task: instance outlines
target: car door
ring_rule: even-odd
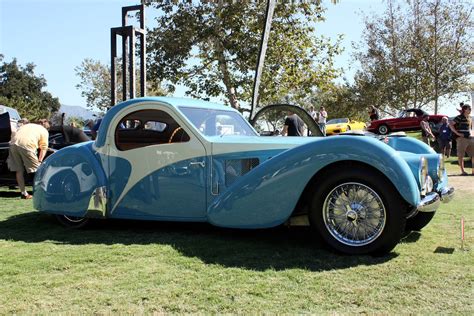
[[[204,221],[206,215],[207,165],[205,148],[201,142],[175,113],[164,109],[149,109],[134,111],[123,116],[115,121],[114,143],[110,145],[109,158],[109,171],[110,213],[111,217],[124,218]]]
[[[417,117],[417,113],[413,110],[407,110],[406,112],[406,116],[398,121],[398,129],[401,130],[410,130],[419,126],[419,121]]]

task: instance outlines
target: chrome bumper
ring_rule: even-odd
[[[435,212],[439,207],[441,202],[447,203],[453,199],[454,193],[454,187],[445,187],[439,192],[432,192],[427,194],[420,202],[417,206],[416,211],[419,212]]]
[[[454,188],[452,187],[446,187],[442,189],[440,193],[441,199],[442,202],[447,203],[451,201],[454,195]]]

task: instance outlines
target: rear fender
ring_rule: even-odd
[[[58,151],[46,159],[41,165],[36,173],[34,181],[34,208],[42,212],[81,217],[105,217],[105,191],[106,181],[105,174],[92,148],[92,142],[89,142],[67,147]],[[98,203],[98,199],[97,192],[102,192],[103,196],[101,207],[101,211],[91,209],[90,201]]]

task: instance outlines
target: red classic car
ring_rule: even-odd
[[[375,120],[369,123],[366,129],[371,132],[384,135],[390,132],[403,131],[409,131],[420,130],[420,123],[424,115],[429,115],[429,123],[432,128],[437,124],[441,122],[441,119],[446,115],[431,115],[424,111],[420,109],[414,109],[402,110],[398,116],[399,117],[385,119]]]

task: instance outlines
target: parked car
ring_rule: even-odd
[[[365,123],[351,120],[348,118],[335,118],[337,119],[332,119],[326,122],[326,135],[332,135],[341,133],[352,130],[363,130],[367,127]]]
[[[13,133],[15,133],[18,127],[18,123],[21,119],[21,117],[17,110],[0,104],[0,143],[9,141]]]
[[[69,126],[52,126],[49,130],[49,148],[47,154],[47,156],[60,149],[65,147],[90,140],[80,129]],[[9,171],[7,163],[10,137],[6,135],[11,135],[11,131],[9,121],[7,118],[7,113],[0,115],[0,133],[1,137],[0,148],[0,186],[16,186],[16,180],[14,172]],[[25,180],[27,185],[32,185],[34,180],[30,177],[26,177]]]
[[[429,123],[432,128],[437,124],[441,122],[441,119],[446,115],[431,115],[424,111],[420,109],[408,109],[401,112],[399,116],[395,118],[390,118],[371,121],[367,126],[367,130],[374,133],[385,135],[391,132],[402,131],[412,131],[421,130],[420,124],[424,115],[429,115]]]
[[[239,112],[229,107],[198,100],[160,97],[148,97],[130,100],[112,107],[103,118],[96,140],[64,148],[46,159],[37,171],[34,182],[34,208],[41,212],[53,214],[66,226],[82,227],[92,218],[100,218],[200,222],[206,222],[222,227],[249,229],[272,227],[286,223],[290,225],[311,225],[333,249],[349,254],[386,253],[398,244],[407,223],[419,230],[431,220],[441,201],[449,202],[455,191],[448,186],[443,160],[430,147],[415,139],[407,137],[389,137],[382,139],[356,135],[340,135],[336,137],[260,137]]]

